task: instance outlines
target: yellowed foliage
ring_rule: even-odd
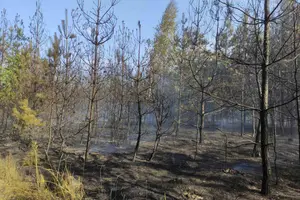
[[[21,132],[22,133],[27,129],[29,128],[36,127],[44,126],[44,124],[41,119],[38,118],[36,112],[29,107],[28,103],[28,99],[24,99],[19,102],[19,109],[15,108],[13,108],[13,116],[17,119],[17,123],[15,124],[15,128],[19,129]]]

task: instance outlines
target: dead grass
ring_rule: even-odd
[[[24,160],[25,165],[34,168],[34,174],[29,175],[25,175],[22,170],[22,166],[18,166],[14,158],[13,158],[10,153],[7,157],[0,159],[0,199],[7,200],[55,200],[59,199],[68,200],[79,200],[83,199],[84,193],[83,186],[80,179],[76,179],[68,170],[64,173],[58,173],[52,170],[48,169],[44,169],[43,171],[47,171],[50,176],[50,180],[46,180],[44,176],[41,172],[39,164],[39,160],[37,150],[38,147],[36,143],[33,143],[31,149],[28,153]],[[49,189],[48,185],[52,185],[55,187],[53,189]]]
[[[38,188],[34,183],[27,180],[25,176],[20,173],[20,171],[17,166],[16,162],[12,157],[11,155],[10,155],[3,159],[0,159],[0,199],[10,200],[11,199],[24,199],[24,200],[28,199],[36,200],[40,199],[43,200],[54,199],[54,195],[41,184]],[[43,180],[41,180],[41,183],[43,183]]]

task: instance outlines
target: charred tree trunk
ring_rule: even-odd
[[[50,105],[49,121],[49,125],[48,129],[49,133],[48,131],[49,137],[48,135],[49,139],[48,137],[48,142],[46,152],[47,156],[49,151],[49,150],[51,146],[52,136],[53,134],[52,133],[53,119],[52,121],[53,116],[52,118],[53,112],[53,99]]]
[[[202,144],[204,139],[203,138],[203,133],[204,123],[205,109],[204,94],[202,91],[201,95],[200,110],[200,122],[199,126],[200,124],[199,129],[199,143]]]
[[[133,161],[135,161],[139,148],[141,138],[142,130],[142,119],[143,117],[141,105],[142,104],[141,99],[140,89],[141,73],[140,52],[141,54],[141,25],[139,20],[138,24],[139,34],[138,44],[139,42],[138,51],[138,56],[137,71],[136,84],[137,96],[138,114],[138,135],[135,148],[134,153]]]
[[[195,160],[198,153],[199,144],[200,138],[199,140],[200,132],[200,121],[201,117],[199,112],[197,112],[197,116],[196,129],[196,143],[195,156]]]
[[[101,7],[100,5],[100,1],[98,0],[97,13],[96,18],[97,24],[96,22],[94,41],[94,56],[93,65],[91,69],[91,80],[92,82],[89,102],[89,106],[88,113],[89,111],[88,118],[88,128],[86,146],[84,158],[83,172],[85,170],[85,166],[87,161],[87,157],[89,149],[90,141],[91,136],[93,132],[95,120],[94,117],[95,113],[96,93],[97,82],[98,60],[98,51],[100,43],[99,42],[99,31],[100,11]]]
[[[149,161],[151,161],[154,157],[159,145],[160,140],[160,136],[158,135],[157,134],[155,141],[152,152],[149,158]]]
[[[198,154],[199,144],[202,144],[203,142],[203,135],[204,119],[204,111],[205,107],[204,100],[204,95],[205,94],[201,93],[200,110],[201,111],[197,111],[197,117],[196,130],[197,128],[196,135],[196,144],[195,159],[197,155]]]
[[[131,128],[131,124],[130,113],[130,102],[128,102],[127,105],[127,131],[126,138],[129,136]]]
[[[181,123],[181,102],[182,104],[181,100],[182,96],[181,98],[182,94],[182,71],[180,66],[179,68],[179,74],[180,78],[179,83],[178,100],[177,111],[177,119],[176,130],[175,134],[177,138],[178,134],[178,133],[180,129]]]
[[[142,118],[141,107],[141,103],[139,99],[138,102],[138,135],[135,148],[134,153],[133,161],[135,161],[139,148],[141,138],[142,130]]]

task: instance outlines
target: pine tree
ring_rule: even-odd
[[[111,0],[108,6],[104,8],[101,0],[96,0],[94,3],[94,12],[89,12],[84,9],[84,0],[77,0],[78,7],[72,14],[75,27],[79,35],[87,42],[87,46],[91,48],[86,49],[86,54],[92,57],[91,61],[88,63],[89,67],[90,79],[90,88],[88,100],[88,115],[87,113],[88,125],[86,147],[84,159],[84,165],[83,170],[85,169],[85,165],[87,160],[88,152],[90,147],[90,143],[91,135],[94,134],[96,124],[98,120],[96,116],[97,112],[97,103],[99,100],[100,80],[102,71],[100,62],[101,48],[102,45],[112,38],[115,29],[116,23],[116,18],[114,14],[113,9],[119,1],[115,0]]]

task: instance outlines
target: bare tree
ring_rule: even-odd
[[[210,61],[212,58],[212,56],[206,48],[207,41],[204,39],[204,35],[207,30],[201,31],[200,28],[204,24],[208,24],[204,20],[205,13],[207,12],[207,2],[195,1],[191,1],[190,6],[192,11],[193,12],[189,14],[192,15],[192,18],[190,30],[188,30],[187,35],[191,38],[190,43],[190,51],[188,55],[185,59],[189,67],[192,80],[193,81],[189,83],[190,87],[199,93],[199,106],[200,111],[197,109],[197,140],[196,147],[198,144],[203,142],[204,117],[205,115],[205,105],[209,97],[206,93],[212,93],[215,80],[217,76],[218,62],[218,54],[216,51],[216,65],[214,66]],[[216,35],[216,42],[218,42],[218,32]]]
[[[110,62],[109,77],[109,83],[110,91],[109,98],[107,102],[110,106],[110,116],[111,134],[113,139],[117,134],[117,136],[126,137],[130,130],[130,119],[128,119],[130,117],[129,102],[130,96],[128,93],[130,90],[130,82],[129,76],[131,73],[129,65],[130,65],[130,58],[132,54],[133,50],[132,46],[133,46],[132,36],[133,32],[128,29],[123,21],[121,26],[117,32],[115,36],[115,46],[113,50],[113,57]],[[125,129],[124,124],[126,118],[127,118],[127,125],[128,131],[124,132]]]
[[[296,106],[296,113],[298,137],[299,137],[298,142],[299,148],[298,146],[299,156],[299,163],[300,161],[300,114],[299,95],[298,71],[299,69],[297,55],[299,46],[299,42],[297,36],[299,33],[300,32],[298,26],[299,28],[299,16],[300,6],[296,4],[298,3],[297,2],[293,2],[293,13],[292,11],[293,17],[293,31],[293,37],[294,63],[294,76],[295,88],[295,92],[296,100],[295,98]]]
[[[164,90],[160,87],[159,86],[163,80],[164,79],[159,79],[152,88],[151,103],[150,102],[155,118],[155,125],[156,129],[155,134],[155,140],[152,152],[149,158],[150,162],[154,157],[160,143],[161,137],[172,134],[177,128],[178,127],[173,125],[175,121],[173,116],[172,118],[172,107],[174,104],[174,99],[177,99],[172,94],[172,90]],[[172,88],[171,87],[170,85],[165,83],[164,87]],[[174,127],[174,130],[172,130],[172,127]]]
[[[133,62],[132,61],[133,67],[133,74],[129,77],[134,81],[133,85],[134,87],[132,93],[132,100],[137,107],[137,124],[138,128],[137,133],[137,139],[134,151],[133,162],[136,159],[140,144],[143,131],[142,129],[143,125],[143,120],[144,116],[150,112],[147,108],[148,107],[149,99],[148,92],[151,88],[152,83],[149,83],[148,78],[149,72],[148,74],[149,60],[149,48],[147,45],[143,53],[141,48],[143,47],[144,41],[142,38],[142,29],[140,21],[138,23],[138,27],[136,40],[137,50],[136,55],[132,56]]]
[[[235,57],[231,57],[222,53],[228,58],[236,63],[241,64],[250,68],[254,67],[254,69],[259,71],[259,73],[255,72],[258,78],[256,79],[257,83],[257,88],[259,99],[259,106],[242,105],[244,108],[259,111],[260,119],[261,152],[262,162],[262,168],[263,176],[261,190],[261,194],[268,195],[270,192],[270,183],[271,169],[269,157],[269,148],[270,144],[269,140],[268,121],[268,114],[272,109],[286,105],[295,100],[295,96],[289,97],[280,103],[276,102],[271,106],[269,106],[269,73],[271,66],[277,63],[286,62],[288,57],[294,53],[295,49],[289,50],[283,53],[283,50],[290,41],[292,37],[287,37],[277,51],[271,53],[271,42],[270,38],[271,28],[271,23],[278,21],[286,14],[287,10],[279,13],[276,13],[283,1],[280,1],[271,7],[270,0],[265,0],[263,3],[263,16],[256,16],[257,10],[261,7],[260,2],[256,5],[256,10],[251,10],[225,2],[219,1],[220,2],[232,10],[234,10],[238,13],[249,17],[251,22],[246,23],[250,26],[263,25],[263,32],[262,30],[263,37],[261,41],[258,35],[255,44],[259,53],[254,61]],[[245,23],[235,12],[230,12],[238,23]],[[254,66],[259,66],[258,69]],[[258,31],[254,34],[258,34]],[[250,49],[247,51],[251,52]]]
[[[88,155],[90,139],[95,130],[95,124],[98,119],[95,118],[96,105],[99,99],[98,95],[100,83],[101,70],[100,61],[101,46],[105,43],[112,38],[116,24],[116,18],[114,14],[113,9],[119,1],[115,0],[111,0],[109,6],[105,7],[103,6],[103,2],[100,0],[94,1],[94,8],[90,11],[86,11],[84,7],[84,0],[77,0],[78,8],[72,12],[73,20],[77,31],[83,38],[87,44],[86,54],[87,54],[89,59],[84,61],[89,69],[90,79],[90,93],[88,98],[89,102],[88,113],[88,125],[86,147],[84,158],[84,167],[87,160],[87,155]]]

